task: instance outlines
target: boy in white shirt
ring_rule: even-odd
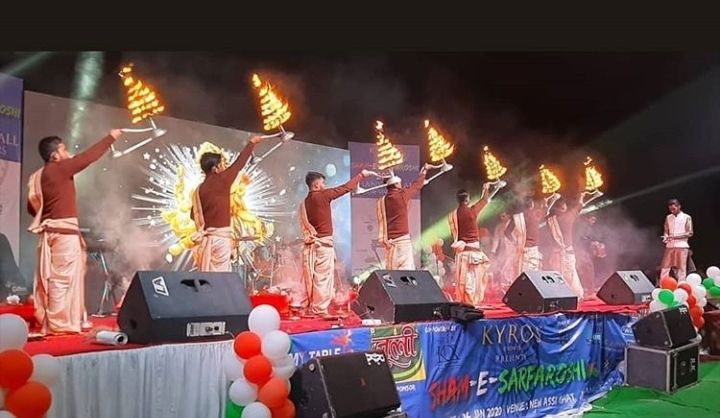
[[[662,237],[666,247],[661,264],[661,278],[669,275],[671,268],[675,268],[677,272],[677,280],[680,281],[685,279],[687,272],[687,262],[690,248],[688,242],[689,238],[693,236],[693,228],[691,216],[681,211],[681,205],[678,199],[672,199],[667,202],[670,213],[666,218],[664,225],[664,233]]]

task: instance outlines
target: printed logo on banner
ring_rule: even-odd
[[[356,328],[352,329],[346,329],[322,331],[293,335],[291,353],[297,366],[301,365],[315,357],[321,357],[334,355],[351,352],[366,351],[370,349],[370,330],[366,328]]]
[[[422,349],[415,324],[406,324],[395,326],[372,328],[372,340],[371,344],[372,350],[383,350],[385,353],[396,383],[420,381],[426,379],[426,372],[422,354]]]

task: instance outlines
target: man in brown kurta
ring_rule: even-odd
[[[198,270],[215,272],[232,271],[231,264],[231,256],[233,248],[233,234],[231,222],[231,211],[230,194],[232,185],[251,157],[255,146],[262,138],[255,135],[246,145],[232,164],[228,168],[223,167],[221,154],[207,152],[201,156],[200,163],[205,176],[204,180],[193,194],[193,199],[192,217],[195,222],[197,233],[193,236],[193,240],[197,245],[194,249],[194,261]]]
[[[490,200],[489,192],[490,184],[486,183],[483,188],[483,194],[480,200],[471,205],[468,193],[464,190],[459,190],[456,195],[458,202],[458,208],[450,213],[448,220],[454,241],[451,246],[455,252],[455,301],[478,306],[483,302],[488,279],[489,259],[481,249],[479,240],[480,236],[478,225],[478,217]]]
[[[531,197],[526,197],[521,205],[520,210],[513,214],[511,225],[509,227],[509,232],[513,239],[514,248],[515,254],[513,270],[510,274],[513,280],[523,272],[528,271],[537,271],[541,269],[542,263],[542,256],[538,248],[539,230],[540,224],[547,211],[547,206],[543,200],[537,202]]]
[[[378,200],[377,207],[377,213],[379,229],[379,241],[385,246],[385,268],[389,270],[414,270],[415,266],[412,243],[409,230],[408,209],[409,202],[424,186],[428,166],[425,164],[416,180],[408,187],[403,188],[400,177],[393,176],[386,181],[387,187],[387,194]]]
[[[335,268],[335,256],[333,237],[332,212],[331,205],[332,201],[350,192],[356,188],[362,179],[368,176],[371,172],[364,170],[359,174],[355,176],[348,182],[340,186],[332,188],[325,188],[325,176],[317,172],[309,172],[306,176],[306,183],[309,189],[308,195],[301,204],[299,210],[300,225],[304,238],[304,244],[302,256],[303,278],[306,293],[301,296],[300,304],[314,315],[327,316],[329,306],[335,294],[334,272]]]
[[[70,155],[65,145],[59,137],[46,137],[41,140],[37,148],[46,165],[31,175],[29,180],[28,211],[34,218],[28,230],[39,235],[37,267],[35,275],[34,290],[35,316],[39,323],[43,334],[81,333],[83,318],[85,314],[84,297],[84,277],[86,269],[86,255],[84,242],[80,233],[77,215],[76,194],[74,175],[83,170],[101,157],[121,134],[121,130],[112,130],[110,134],[83,152],[74,157]]]

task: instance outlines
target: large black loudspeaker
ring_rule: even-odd
[[[297,418],[375,418],[388,416],[391,411],[400,407],[400,402],[395,383],[384,353],[380,351],[350,353],[333,356],[313,358],[296,371],[292,377],[290,398],[296,406]]]
[[[119,328],[128,335],[130,342],[143,343],[192,341],[203,339],[216,339],[225,337],[248,329],[248,316],[252,307],[243,285],[237,273],[227,272],[200,273],[196,272],[139,271],[135,275],[129,287],[118,316]]]
[[[578,297],[559,272],[551,271],[528,271],[521,274],[513,283],[507,291],[503,299],[505,304],[518,313],[544,313],[565,310],[577,310]]]
[[[398,323],[442,319],[442,312],[449,302],[429,271],[412,270],[376,270],[369,277],[360,289],[357,301],[353,305],[353,311],[363,318],[379,319],[386,323]]]
[[[653,347],[666,349],[670,349],[685,345],[697,337],[687,306],[681,306],[679,307],[653,312],[633,324],[632,329],[637,345],[647,347]]]
[[[609,277],[597,293],[597,297],[609,305],[634,305],[648,303],[652,300],[652,292],[655,287],[642,271],[618,271]]]

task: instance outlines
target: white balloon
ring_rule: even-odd
[[[698,299],[705,298],[707,295],[707,290],[704,286],[700,285],[701,286],[696,286],[694,289],[694,296]]]
[[[38,354],[32,357],[33,363],[33,372],[30,380],[43,383],[49,387],[53,386],[59,379],[61,374],[61,366],[58,359],[48,354]]]
[[[715,276],[717,277],[712,278],[715,285],[716,286],[720,286],[720,276]]]
[[[649,307],[650,312],[655,312],[661,310],[665,308],[665,305],[661,302],[658,300],[652,300],[654,301],[650,302]]]
[[[259,305],[252,310],[249,315],[248,320],[249,329],[263,338],[268,332],[278,330],[280,325],[280,315],[275,307],[268,305]]]
[[[674,297],[675,295],[675,300],[681,303],[682,303],[686,302],[688,298],[688,294],[687,293],[684,289],[678,288],[673,291]]]
[[[269,332],[263,337],[261,349],[262,354],[271,359],[286,357],[291,347],[291,340],[288,334],[279,330]]]
[[[250,383],[243,379],[236,379],[231,385],[229,389],[228,395],[231,401],[237,405],[244,406],[250,405],[257,400],[257,392],[258,390],[256,385]]]
[[[707,299],[704,297],[697,300],[697,306],[699,306],[703,308],[705,307],[707,303]]]
[[[225,353],[223,358],[222,363],[223,370],[229,382],[230,381],[234,381],[244,376],[244,362],[232,350]]]
[[[0,418],[16,418],[16,416],[8,411],[3,410],[1,411],[0,412]]]
[[[291,354],[287,354],[287,355],[280,357],[274,358],[270,358],[271,364],[275,367],[282,367],[290,365],[294,365],[294,359],[292,355]]]
[[[653,301],[657,301],[660,293],[662,289],[657,288],[653,290],[651,295]]]
[[[692,273],[687,276],[685,281],[686,281],[694,287],[697,286],[701,285],[702,279],[702,278],[699,274],[695,273]]]
[[[713,278],[714,279],[720,277],[720,268],[719,268],[716,266],[712,266],[708,268],[706,272],[707,277]]]
[[[27,342],[28,334],[28,325],[22,317],[14,314],[2,314],[0,317],[0,352],[9,349],[22,349]]]
[[[273,367],[273,376],[284,379],[290,379],[294,373],[296,368],[294,363],[288,365],[278,366]]]
[[[254,402],[246,406],[241,415],[241,418],[271,418],[271,411],[267,406],[262,403],[258,402]]]

